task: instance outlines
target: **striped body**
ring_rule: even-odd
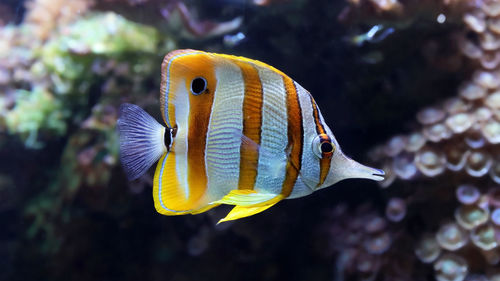
[[[155,196],[158,200],[160,212],[189,213],[205,207],[210,203],[221,199],[233,189],[246,189],[264,193],[280,194],[285,198],[299,197],[309,194],[324,183],[331,167],[329,160],[320,162],[311,149],[313,140],[320,132],[332,136],[330,129],[325,124],[312,96],[297,83],[281,72],[261,62],[233,56],[212,54],[198,51],[180,50],[168,54],[162,66],[162,81],[161,98],[163,118],[168,126],[178,128],[169,154],[160,159],[155,178]],[[191,80],[201,75],[207,79],[207,92],[196,97],[189,92]],[[175,192],[168,193],[172,188],[174,184]]]
[[[240,57],[189,50],[179,50],[168,53],[162,64],[161,109],[166,128],[140,108],[131,104],[122,105],[118,128],[120,135],[121,162],[129,179],[133,180],[143,175],[154,162],[158,161],[154,179],[153,195],[157,212],[167,215],[198,214],[221,204],[236,205],[222,221],[232,220],[252,215],[267,209],[283,199],[300,197],[344,179],[351,178],[383,179],[384,172],[361,165],[343,154],[332,132],[325,123],[320,111],[311,95],[297,83],[280,71],[261,62]]]

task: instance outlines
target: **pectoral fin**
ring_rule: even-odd
[[[269,193],[261,193],[254,190],[233,190],[221,199],[217,201],[212,202],[209,204],[223,204],[234,205],[244,207],[248,207],[252,206],[253,207],[271,204],[275,204],[282,199],[283,196]]]
[[[217,224],[218,224],[222,222],[234,220],[250,216],[261,212],[271,207],[278,202],[280,201],[278,200],[275,202],[270,204],[257,206],[246,207],[240,206],[236,206],[229,212],[227,216],[220,220],[219,220]]]

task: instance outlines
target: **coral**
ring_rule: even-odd
[[[385,217],[371,205],[367,204],[354,208],[341,204],[325,213],[326,218],[320,228],[318,236],[318,246],[323,254],[329,256],[335,256],[335,280],[408,280],[424,274],[418,267],[416,259],[406,253],[413,240],[411,236],[398,230],[398,226],[393,223],[394,215],[387,212]],[[404,213],[396,216],[399,223],[405,217]],[[395,199],[398,204],[406,204],[400,199]]]
[[[500,61],[495,62],[494,58],[500,55],[495,49],[490,49],[484,39],[496,36],[491,30],[491,24],[481,29],[479,21],[494,22],[495,18],[491,18],[482,11],[490,8],[478,8],[464,15],[464,21],[469,29],[469,36],[463,38],[459,43],[464,55],[474,60],[478,67],[473,73],[471,79],[462,83],[457,92],[457,96],[450,98],[439,104],[421,110],[417,115],[417,119],[422,128],[409,134],[396,136],[390,139],[385,146],[378,147],[372,151],[372,159],[384,163],[389,175],[382,185],[387,186],[391,184],[395,178],[406,180],[411,180],[424,177],[438,177],[445,173],[451,173],[454,177],[475,178],[480,178],[489,176],[494,183],[500,183],[497,177],[495,168],[497,159],[496,150],[497,145],[500,141],[500,124],[498,118],[500,106],[496,103],[500,96],[496,89],[500,84],[500,77],[497,72]],[[477,42],[468,38],[478,38]]]
[[[67,27],[62,36],[57,37],[46,44],[39,55],[44,59],[43,63],[58,73],[69,69],[57,69],[57,62],[52,62],[53,56],[58,57],[64,57],[65,54],[85,56],[90,54],[96,56],[102,55],[109,56],[131,52],[138,52],[151,53],[155,52],[159,41],[159,34],[155,29],[134,23],[126,20],[122,17],[113,13],[105,13],[105,14],[84,18]]]
[[[44,252],[57,252],[62,239],[57,226],[65,223],[54,216],[68,209],[68,204],[73,201],[76,195],[86,189],[101,190],[108,186],[112,176],[112,171],[117,165],[118,148],[115,129],[118,107],[123,99],[144,98],[139,103],[146,105],[152,101],[153,92],[149,88],[151,83],[158,83],[158,68],[153,62],[157,58],[156,53],[163,53],[175,45],[169,38],[160,39],[160,34],[152,28],[132,23],[117,15],[110,13],[92,15],[81,19],[66,27],[64,33],[57,36],[52,35],[36,53],[35,62],[30,70],[38,76],[44,77],[48,88],[53,90],[51,107],[39,113],[47,120],[52,120],[51,116],[43,113],[51,112],[61,117],[58,124],[66,125],[80,123],[79,127],[73,128],[61,158],[62,166],[58,174],[45,191],[41,193],[27,207],[26,214],[33,222],[29,230],[29,237],[34,237],[43,233],[46,239],[42,248]],[[19,112],[31,109],[17,97],[14,108],[6,113],[7,127],[19,134],[27,122],[17,122],[12,116]],[[40,124],[41,121],[32,125],[29,129],[35,132],[39,129],[45,133],[54,126],[54,121]],[[85,108],[91,99],[100,101],[90,109]],[[25,92],[29,100],[36,98],[35,91]],[[90,205],[100,205],[99,200],[88,199]],[[25,119],[35,115],[37,111],[22,115]],[[66,127],[61,127],[58,133],[63,134],[67,133]]]
[[[38,147],[42,144],[36,142],[38,138],[37,134],[40,128],[44,128],[44,133],[52,133],[59,137],[66,132],[66,124],[65,120],[70,116],[70,112],[62,106],[62,102],[54,97],[55,96],[45,89],[37,87],[30,92],[25,90],[18,90],[16,94],[16,102],[14,107],[5,114],[5,122],[9,133],[20,135],[26,142],[26,146],[31,147]]]
[[[500,261],[499,245],[500,241],[500,230],[497,218],[491,214],[498,208],[495,197],[500,191],[500,187],[492,187],[484,194],[480,194],[478,187],[468,185],[458,186],[456,193],[457,199],[460,203],[456,208],[454,214],[454,220],[446,223],[442,223],[435,234],[423,234],[421,240],[416,245],[415,253],[423,263],[433,263],[436,271],[436,280],[462,280],[476,276],[488,274],[494,270]],[[445,262],[449,265],[444,266]]]
[[[72,22],[86,12],[93,2],[92,0],[32,0],[26,3],[26,7],[29,12],[26,14],[25,22],[29,25],[31,30],[35,34],[34,38],[45,40],[59,27]]]
[[[497,1],[478,1],[464,12],[462,18],[465,30],[457,41],[459,48],[466,57],[470,59],[471,77],[456,88],[456,95],[432,106],[423,109],[416,115],[419,129],[407,134],[394,136],[385,145],[377,147],[372,151],[371,156],[374,161],[383,165],[388,175],[385,181],[381,184],[383,188],[403,186],[408,190],[411,183],[428,186],[425,193],[413,191],[420,195],[412,195],[413,200],[418,201],[449,198],[451,194],[456,194],[456,200],[444,205],[442,211],[432,220],[437,224],[428,228],[436,234],[420,233],[421,239],[415,250],[416,254],[423,263],[433,263],[436,280],[461,280],[486,276],[500,263],[499,245],[500,241],[500,229],[496,223],[496,218],[490,214],[497,209],[495,196],[499,191],[500,178],[498,174],[498,145],[500,141],[499,97],[500,75],[499,45],[500,35],[497,29],[497,19],[500,15],[500,10]],[[416,208],[409,204],[408,208]]]
[[[28,140],[27,145],[40,147],[43,142],[36,141],[39,135],[60,136],[65,134],[68,122],[75,122],[84,118],[85,106],[88,101],[88,93],[100,78],[110,74],[100,71],[96,65],[109,63],[110,71],[117,67],[122,76],[133,75],[136,83],[135,90],[139,90],[142,81],[155,72],[151,63],[158,53],[162,53],[173,48],[175,44],[168,38],[160,38],[160,34],[152,28],[130,22],[114,13],[90,15],[64,27],[64,32],[55,34],[38,47],[29,51],[28,44],[30,27],[25,26],[21,28],[6,27],[2,36],[6,37],[4,42],[5,46],[0,47],[0,57],[5,58],[0,64],[4,79],[3,88],[6,94],[1,99],[0,105],[4,110],[0,117],[0,123],[7,127],[11,134],[19,134],[23,139]],[[113,75],[108,80],[109,87],[100,92],[105,96],[107,90],[112,91]],[[119,62],[124,60],[128,61],[124,64]]]
[[[118,11],[122,14],[137,21],[141,21],[147,24],[162,28],[166,27],[169,31],[191,39],[208,38],[222,35],[233,31],[239,28],[243,22],[243,17],[237,16],[230,20],[226,21],[218,21],[211,18],[209,14],[204,11],[201,5],[193,5],[189,1],[175,0],[164,1],[154,0],[105,0],[96,3],[95,9],[107,11]],[[148,17],[145,19],[136,12],[139,7],[143,12],[147,11]],[[200,19],[199,13],[208,18],[206,19]]]
[[[57,32],[58,28],[68,25],[86,14],[89,10],[93,9],[105,11],[120,11],[121,14],[129,14],[133,20],[138,20],[141,18],[134,15],[138,8],[146,8],[149,12],[148,19],[143,20],[146,23],[158,27],[165,23],[171,26],[170,30],[177,30],[181,21],[183,29],[187,34],[200,38],[204,38],[218,36],[232,31],[240,27],[242,23],[242,17],[236,17],[230,21],[219,22],[212,20],[199,20],[195,7],[188,8],[184,1],[176,0],[165,1],[151,0],[132,1],[114,0],[97,1],[91,0],[31,0],[26,3],[26,8],[28,12],[25,18],[26,24],[34,34],[36,38],[42,41],[47,40],[52,33]],[[129,9],[128,13],[124,10]]]
[[[0,26],[0,154],[3,161],[0,165],[0,217],[7,222],[0,236],[0,256],[8,256],[0,266],[0,279],[101,280],[200,280],[287,280],[482,280],[498,278],[498,223],[499,219],[497,150],[498,136],[498,65],[495,11],[486,1],[384,1],[372,0],[348,1],[348,8],[339,16],[345,4],[340,1],[205,1],[113,0],[64,2],[28,1],[27,18],[19,25]],[[284,70],[312,93],[348,154],[361,157],[370,144],[404,128],[414,131],[399,134],[371,152],[374,166],[386,166],[388,177],[383,189],[362,181],[344,182],[302,200],[288,200],[269,212],[240,222],[215,225],[224,209],[194,216],[166,217],[156,214],[151,199],[151,174],[128,184],[119,166],[115,125],[119,105],[124,102],[136,103],[158,118],[159,65],[164,54],[178,45],[257,58]],[[242,15],[246,20],[222,31],[239,30],[223,44],[221,35],[212,31]],[[413,124],[403,127],[413,109],[427,104]],[[466,81],[459,88],[457,81]]]
[[[166,18],[170,17],[172,12],[177,11],[181,18],[183,24],[189,33],[195,36],[200,37],[211,37],[221,35],[232,31],[236,29],[241,25],[242,21],[242,17],[237,17],[232,20],[225,22],[200,21],[193,17],[192,14],[187,7],[183,2],[178,2],[174,7],[163,9],[163,14]]]
[[[136,53],[153,54],[159,44],[159,35],[154,29],[127,21],[122,17],[112,13],[108,13],[82,19],[67,27],[63,35],[48,41],[39,51],[37,55],[41,63],[39,72],[48,72],[58,75],[53,80],[57,92],[63,95],[74,91],[79,87],[85,86],[82,80],[91,79],[93,73],[90,68],[94,59],[100,56],[107,56],[111,57],[124,56],[128,53]],[[72,85],[67,83],[77,84]]]
[[[384,21],[393,23],[402,22],[410,22],[420,17],[436,16],[439,12],[443,21],[448,17],[454,18],[460,15],[476,2],[472,0],[428,0],[424,1],[406,0],[347,0],[348,4],[339,15],[339,19],[344,22],[377,22]]]
[[[64,149],[61,160],[64,164],[58,175],[46,190],[37,196],[26,208],[25,215],[32,221],[27,236],[31,238],[42,234],[46,237],[41,247],[43,252],[54,253],[58,251],[63,239],[59,233],[58,225],[64,224],[64,219],[70,219],[69,205],[84,188],[100,189],[108,187],[112,169],[116,164],[118,149],[112,123],[104,128],[98,129],[90,124],[91,129],[82,129],[72,135]],[[107,116],[107,122],[116,122],[116,117]],[[55,215],[61,212],[66,212],[66,218]]]
[[[99,209],[111,191],[113,172],[121,176],[117,161],[118,149],[115,128],[118,106],[124,101],[131,101],[146,106],[155,102],[159,85],[159,63],[163,54],[176,47],[176,42],[169,36],[151,27],[132,22],[114,13],[95,13],[87,11],[91,1],[33,1],[27,3],[28,13],[23,24],[0,27],[0,151],[3,159],[23,159],[22,170],[26,169],[28,183],[23,183],[23,176],[16,175],[13,185],[24,186],[19,191],[3,185],[13,180],[1,178],[0,194],[8,196],[9,202],[20,196],[24,196],[22,210],[18,217],[27,221],[24,238],[28,241],[37,241],[32,253],[51,256],[61,253],[67,234],[65,229],[70,221],[80,216],[74,202],[80,202],[92,209]],[[13,207],[1,199],[0,210],[10,211]],[[38,160],[37,154],[47,155]]]

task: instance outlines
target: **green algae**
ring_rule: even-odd
[[[176,43],[166,34],[162,34],[154,28],[130,21],[119,15],[112,13],[91,13],[69,25],[62,27],[44,42],[34,41],[31,50],[26,44],[29,40],[29,30],[23,25],[18,27],[6,26],[4,35],[11,39],[11,45],[0,42],[0,57],[6,58],[10,55],[15,63],[25,62],[27,69],[20,72],[25,74],[21,83],[12,83],[15,102],[12,109],[7,109],[5,98],[0,99],[0,108],[4,111],[0,115],[0,125],[5,126],[10,134],[18,135],[28,148],[41,148],[52,139],[66,136],[69,127],[84,120],[89,113],[89,100],[93,96],[102,97],[111,102],[118,100],[123,91],[113,79],[109,80],[110,73],[100,73],[93,68],[97,61],[112,61],[116,66],[125,63],[128,67],[126,73],[121,73],[121,80],[125,80],[125,84],[131,84],[130,80],[159,76],[157,62],[159,57],[175,47]],[[148,91],[142,84],[135,83],[129,88],[132,92],[126,95],[134,94],[139,95]],[[103,84],[108,86],[100,93],[95,93]]]
[[[27,147],[36,148],[42,146],[37,140],[37,136],[39,128],[44,128],[44,131],[60,136],[64,134],[67,128],[65,120],[71,113],[64,108],[62,102],[54,97],[54,95],[45,89],[37,87],[30,91],[22,90],[18,90],[16,94],[17,98],[15,107],[4,116],[9,133],[18,135],[24,140]]]
[[[153,54],[157,52],[160,39],[160,34],[153,28],[143,25],[131,22],[120,16],[112,13],[105,14],[95,14],[77,21],[73,24],[63,29],[61,36],[50,39],[39,51],[37,56],[46,68],[50,72],[59,76],[64,79],[73,80],[81,80],[82,77],[88,77],[92,73],[89,68],[94,58],[101,56],[125,59],[131,54]]]

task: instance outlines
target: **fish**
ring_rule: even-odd
[[[161,66],[160,106],[163,121],[163,125],[138,106],[127,103],[121,105],[117,124],[120,146],[120,161],[129,180],[140,178],[157,161],[153,184],[154,205],[158,213],[166,215],[200,214],[222,204],[235,205],[221,222],[239,219],[259,213],[286,199],[303,197],[345,179],[361,178],[379,181],[384,179],[384,171],[363,165],[346,156],[342,151],[333,133],[326,123],[317,104],[310,93],[284,73],[268,64],[244,57],[186,49],[170,51],[165,57]]]
[[[366,43],[378,43],[386,39],[390,35],[395,32],[395,28],[391,27],[386,28],[381,24],[377,25],[374,25],[370,30],[365,33],[360,34],[346,37],[345,39],[348,43],[357,47],[361,47]]]

